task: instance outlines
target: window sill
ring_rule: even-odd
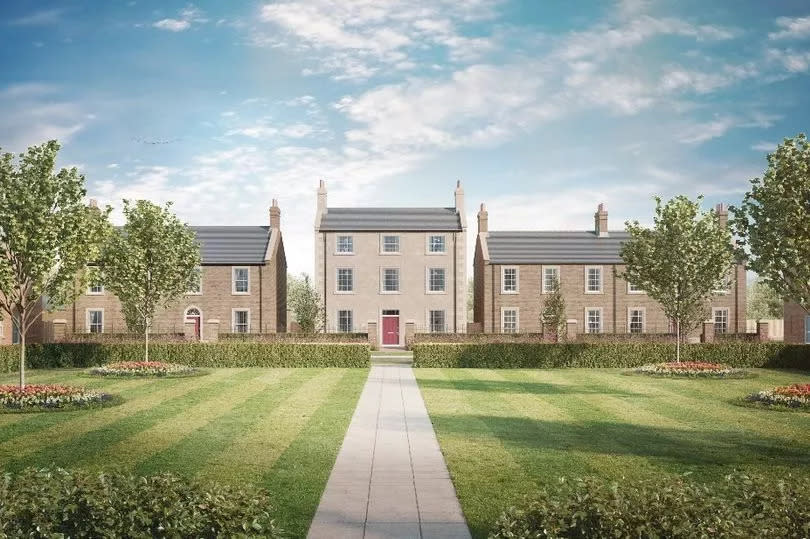
[[[334,294],[337,295],[353,295],[356,293],[353,291],[335,291]]]
[[[600,290],[601,291],[587,291],[587,289],[584,293],[587,295],[599,295],[604,294],[604,292]]]
[[[646,292],[644,291],[629,291],[628,290],[627,295],[646,295]]]
[[[379,255],[382,256],[397,256],[403,254],[400,252],[380,252]]]
[[[427,296],[428,295],[446,295],[447,293],[447,291],[429,291],[430,290],[426,291]]]
[[[519,291],[503,291],[502,289],[501,294],[506,295],[515,295],[519,294]]]
[[[440,256],[445,255],[448,253],[445,251],[441,252],[426,252],[426,256]]]
[[[380,291],[380,294],[383,295],[397,295],[401,294],[401,291]]]
[[[356,253],[352,252],[334,252],[333,255],[336,256],[352,256]]]
[[[249,290],[248,292],[232,292],[231,295],[234,296],[249,296],[250,294]]]
[[[86,296],[92,296],[96,297],[98,296],[102,296],[106,295],[105,292],[88,292],[87,291]]]
[[[204,294],[201,292],[187,292],[183,295],[188,296],[201,296]]]

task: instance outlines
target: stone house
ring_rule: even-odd
[[[169,306],[156,314],[152,329],[155,334],[186,334],[190,338],[201,340],[215,340],[220,333],[273,333],[286,331],[287,318],[287,266],[280,224],[281,212],[275,199],[269,211],[269,226],[201,226],[191,227],[200,246],[202,260],[199,285]],[[100,285],[91,284],[73,303],[62,309],[44,313],[41,331],[44,340],[55,340],[72,333],[128,333],[118,298]]]
[[[464,194],[460,181],[455,188],[455,207],[402,208],[328,207],[325,182],[320,181],[315,222],[315,281],[324,306],[324,325],[327,331],[368,332],[373,343],[379,343],[383,346],[401,346],[405,344],[405,331],[466,332],[466,220],[464,210]]]
[[[810,344],[810,314],[806,311],[798,304],[794,302],[785,302],[784,307],[784,342],[796,344]]]
[[[482,203],[478,216],[478,234],[474,257],[474,323],[483,332],[542,332],[540,317],[544,296],[548,294],[555,277],[559,282],[566,304],[566,315],[570,330],[579,333],[669,333],[674,330],[658,303],[650,298],[641,290],[635,289],[620,277],[623,267],[620,251],[621,245],[628,237],[626,231],[608,231],[608,213],[601,204],[596,212],[593,230],[565,231],[529,231],[523,232],[489,231],[487,210]],[[718,290],[711,300],[712,318],[717,332],[741,333],[746,331],[746,282],[744,265],[735,265],[725,290]],[[718,207],[719,218],[727,223],[727,210]]]

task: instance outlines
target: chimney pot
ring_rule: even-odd
[[[89,207],[94,208],[98,208],[98,203],[97,199],[93,198],[92,197],[89,201]]]
[[[715,209],[716,211],[718,222],[722,228],[727,228],[728,224],[728,211],[727,207],[722,203],[717,204]]]
[[[608,213],[604,207],[604,203],[600,203],[594,216],[595,222],[595,232],[598,237],[606,237],[609,235],[608,230]]]
[[[484,203],[481,203],[479,212],[477,216],[478,218],[478,230],[479,234],[484,233],[488,233],[488,213]]]
[[[272,199],[272,203],[269,211],[270,223],[270,228],[276,230],[280,229],[280,223],[281,213],[280,209],[278,205],[277,199]]]

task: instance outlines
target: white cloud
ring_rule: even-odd
[[[117,163],[111,163],[107,165],[108,170],[109,169],[115,169],[119,168],[119,164]]]
[[[191,27],[191,23],[189,21],[185,20],[166,18],[153,23],[153,27],[174,32],[180,32],[186,30]]]
[[[164,18],[153,23],[152,27],[173,32],[181,32],[191,28],[192,24],[208,22],[208,19],[204,17],[203,12],[192,5],[189,5],[180,11],[177,18]]]
[[[772,40],[791,38],[801,38],[810,37],[810,16],[792,18],[788,17],[780,17],[776,19],[776,25],[782,29],[780,31],[769,33],[768,37]]]
[[[741,65],[733,65],[729,64],[723,65],[721,69],[709,72],[691,70],[678,66],[671,67],[661,76],[660,89],[665,92],[688,90],[701,94],[710,93],[744,80],[756,77],[759,73],[759,69],[752,63]]]
[[[56,139],[63,143],[82,130],[93,117],[77,103],[59,99],[57,87],[38,83],[27,83],[8,86],[0,90],[0,133],[4,133],[1,142],[5,150],[22,151],[29,146],[41,143],[51,139]]]
[[[775,121],[781,118],[779,116],[764,114],[760,112],[754,112],[749,114],[747,118],[742,118],[731,116],[719,116],[707,122],[701,122],[690,125],[683,129],[678,136],[678,141],[685,144],[699,144],[715,138],[723,137],[730,129],[745,128],[768,128],[773,126]]]
[[[770,49],[766,52],[769,58],[779,63],[790,73],[801,73],[810,70],[810,51],[795,51],[791,49],[781,50],[783,49]]]
[[[11,20],[8,24],[20,26],[41,26],[58,24],[62,19],[65,10],[60,8],[53,9],[40,10],[25,16]]]
[[[752,150],[757,151],[771,152],[775,150],[778,144],[775,142],[764,141],[760,141],[750,147]]]
[[[239,135],[256,139],[261,139],[270,138],[278,134],[278,129],[269,126],[258,125],[233,129],[227,131],[225,136],[230,136]]]

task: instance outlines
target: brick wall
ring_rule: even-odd
[[[789,343],[805,343],[805,320],[808,313],[800,306],[794,302],[786,302],[784,306],[784,342]]]

